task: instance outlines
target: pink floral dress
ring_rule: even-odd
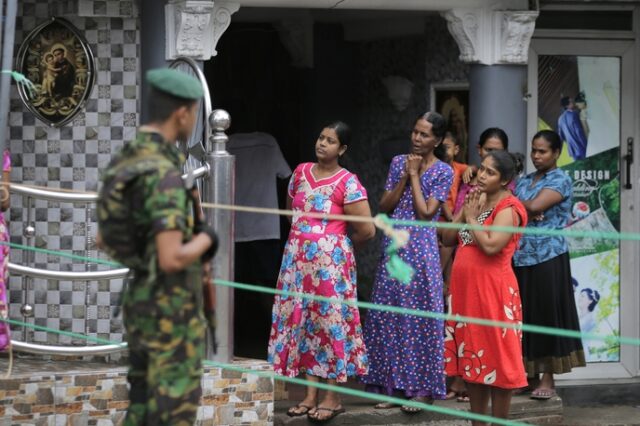
[[[9,245],[0,245],[0,314],[4,319],[8,318],[7,288],[8,284],[8,279]],[[10,332],[8,323],[0,322],[0,350],[5,349],[10,342]],[[3,212],[0,212],[0,241],[9,242],[9,237],[8,226],[5,220]],[[9,152],[5,150],[3,157],[3,172],[9,172],[11,169],[11,161]],[[5,195],[9,195],[3,191],[0,194]]]
[[[368,363],[358,308],[339,303],[343,300],[357,301],[356,267],[352,244],[347,235],[347,222],[294,216],[288,240],[284,252],[277,285],[279,290],[311,294],[335,299],[335,303],[317,301],[284,295],[275,297],[269,345],[269,360],[274,366],[274,371],[280,375],[295,377],[301,373],[344,382],[350,376],[367,374]],[[312,171],[313,163],[303,163],[296,168],[290,180],[288,192],[293,201],[292,208],[294,212],[311,212],[343,214],[345,205],[367,199],[367,194],[356,175],[344,169],[327,178],[316,179]]]

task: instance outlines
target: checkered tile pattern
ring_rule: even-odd
[[[95,57],[97,76],[95,85],[83,111],[70,123],[59,129],[50,128],[36,119],[22,103],[16,90],[12,87],[10,113],[10,148],[13,165],[11,182],[85,191],[96,191],[100,172],[125,141],[133,138],[138,121],[138,75],[139,39],[136,1],[60,1],[22,0],[19,4],[15,52],[23,39],[32,29],[52,16],[68,17],[88,41]],[[124,333],[121,318],[115,316],[123,285],[122,280],[91,282],[51,281],[12,276],[9,284],[10,318],[24,320],[19,308],[26,302],[34,307],[34,316],[30,319],[37,325],[94,336],[115,341],[122,341]],[[37,247],[87,257],[105,257],[92,247],[96,232],[94,206],[27,199],[14,194],[9,215],[11,241],[20,244],[33,244]],[[35,253],[12,249],[11,262],[53,270],[79,271],[105,269],[106,267],[43,253]],[[86,341],[70,337],[13,327],[14,338],[41,343],[72,345],[85,345]],[[27,239],[24,234],[28,222],[35,227],[35,238]]]

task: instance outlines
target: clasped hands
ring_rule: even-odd
[[[412,175],[418,175],[423,157],[419,155],[413,154],[408,154],[406,157],[405,169],[401,175],[401,179]]]
[[[470,224],[470,221],[476,221],[484,209],[486,197],[482,192],[476,189],[473,189],[466,195],[463,207],[463,212],[466,222]]]

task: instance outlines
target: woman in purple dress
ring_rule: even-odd
[[[372,310],[367,313],[364,334],[370,361],[369,374],[361,378],[367,385],[367,391],[403,397],[422,402],[431,402],[435,399],[444,399],[446,394],[443,351],[443,321],[421,317]],[[380,211],[388,213],[392,219],[438,222],[442,203],[446,201],[453,178],[453,169],[438,158],[445,158],[442,143],[446,130],[446,123],[442,116],[433,112],[428,112],[417,119],[412,132],[412,149],[410,154],[393,157],[385,187],[385,191],[379,203]],[[390,277],[386,267],[389,257],[385,252],[391,241],[385,237],[382,249],[383,253],[377,271],[372,297],[372,303],[443,313],[443,283],[435,228],[417,225],[409,226],[396,226],[410,232],[409,244],[398,251],[398,256],[414,268],[415,273],[410,284],[404,284]],[[402,406],[403,412],[412,413],[421,411],[413,407]],[[375,408],[390,408],[390,403],[379,403]]]

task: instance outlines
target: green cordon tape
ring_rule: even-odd
[[[126,268],[126,267],[116,262],[111,261],[102,259],[86,257],[72,254],[64,253],[65,252],[38,248],[30,246],[14,243],[4,241],[0,241],[0,245],[8,246],[11,248],[13,248],[40,253],[78,260],[89,263],[101,264],[118,268]]]
[[[351,301],[342,301],[308,294],[289,292],[218,279],[214,281],[218,285],[237,288],[244,290],[283,295],[289,295],[332,303],[344,303],[348,305],[365,309],[384,311],[405,315],[410,315],[445,320],[450,320],[511,329],[520,329],[527,332],[574,338],[583,338],[637,346],[640,346],[640,339],[629,337],[610,335],[605,336],[571,330],[525,324],[519,325],[485,319],[410,309],[387,305],[381,305],[365,302]],[[567,236],[576,236],[594,238],[600,237],[613,239],[640,240],[640,234],[628,233],[618,233],[563,231],[532,229],[512,227],[485,226],[475,226],[440,222],[410,221],[392,220],[388,220],[397,224],[403,224],[461,229],[464,225],[468,229],[494,230],[506,232],[521,232],[525,233]],[[80,260],[91,263],[97,263],[120,268],[125,268],[117,262],[68,254],[58,251],[43,249],[12,243],[0,241],[0,245],[7,245],[11,247]],[[406,277],[407,271],[398,272],[399,277]]]
[[[11,325],[17,326],[21,326],[34,329],[35,330],[42,331],[50,333],[62,335],[83,340],[91,341],[97,343],[108,345],[126,345],[122,342],[113,342],[106,339],[99,338],[77,333],[59,330],[57,330],[43,326],[39,326],[35,324],[14,320],[2,318],[0,316],[0,322],[4,322]]]
[[[511,226],[481,225],[475,225],[455,223],[409,220],[389,219],[389,221],[395,225],[412,226],[422,226],[446,229],[462,229],[505,232],[510,233],[517,233],[531,235],[536,235],[559,236],[569,238],[583,238],[617,240],[623,240],[640,241],[640,233],[624,232],[579,231],[567,230],[547,229],[532,227],[515,227]]]
[[[526,426],[526,424],[514,421],[507,420],[460,410],[456,410],[444,407],[378,394],[369,393],[354,389],[317,382],[313,382],[302,379],[288,377],[278,375],[271,371],[255,370],[244,368],[229,364],[212,361],[205,361],[202,363],[206,366],[218,368],[250,374],[258,376],[301,385],[315,387],[323,390],[330,391],[383,402],[387,402],[439,413],[451,416],[480,421],[490,424],[495,424],[511,426]]]
[[[23,74],[17,71],[9,70],[1,70],[2,73],[6,74],[10,74],[11,76],[16,82],[20,86],[22,86],[27,93],[29,97],[34,97],[36,94],[36,89],[34,84]]]
[[[509,329],[516,329],[528,332],[574,338],[600,340],[636,346],[640,346],[640,339],[631,337],[604,335],[599,335],[571,330],[527,324],[517,324],[472,317],[461,316],[407,308],[357,301],[349,301],[302,293],[285,291],[229,281],[218,279],[214,280],[216,285],[273,294],[304,298],[318,302],[339,303],[360,308],[394,313],[404,315],[410,315],[441,320],[448,320]]]
[[[489,423],[511,426],[526,426],[526,424],[474,413],[437,406],[404,399],[377,394],[368,393],[359,390],[300,379],[287,377],[278,375],[271,371],[255,370],[239,367],[235,365],[206,360],[202,362],[206,366],[240,372],[306,386],[316,387],[321,389],[358,397],[408,406],[452,416],[481,421]],[[46,327],[14,320],[4,319],[0,318],[0,322],[5,322],[12,325],[18,325],[49,333],[63,335],[94,342],[111,345],[125,345],[121,342],[113,342],[108,340],[71,332],[56,330]]]

